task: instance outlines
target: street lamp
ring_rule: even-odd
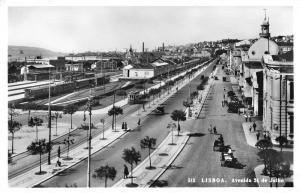
[[[51,163],[51,78],[50,65],[49,67],[49,91],[48,106],[48,120],[49,136],[48,151],[48,165],[52,164]]]
[[[87,187],[90,187],[90,176],[91,170],[90,172],[91,167],[90,169],[91,159],[91,142],[92,138],[91,131],[91,123],[92,107],[92,102],[93,98],[92,95],[92,91],[90,88],[90,94],[88,100],[87,106],[89,113],[90,118],[89,123],[89,136],[87,140],[88,140],[88,160],[87,177]]]

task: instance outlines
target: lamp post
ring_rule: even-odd
[[[89,123],[89,136],[87,140],[88,140],[88,158],[87,179],[87,187],[90,187],[90,175],[91,171],[89,170],[91,170],[90,166],[91,162],[91,142],[92,138],[91,131],[91,123],[92,107],[92,91],[90,88],[90,93],[88,101],[88,109],[90,118]]]
[[[49,91],[48,106],[48,120],[49,136],[48,151],[48,165],[51,165],[51,78],[50,65],[49,67]]]

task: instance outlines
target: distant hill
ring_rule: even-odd
[[[15,46],[9,45],[8,48],[8,55],[9,61],[12,61],[18,59],[24,59],[25,57],[30,58],[34,58],[38,56],[42,56],[44,58],[54,58],[58,56],[62,56],[67,55],[66,53],[56,52],[42,48],[37,47],[19,46]]]

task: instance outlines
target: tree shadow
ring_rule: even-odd
[[[147,166],[146,168],[145,166],[145,169],[150,170],[155,170],[157,168],[153,166],[149,167],[151,166]]]
[[[151,180],[146,184],[150,184],[150,187],[164,187],[168,186],[168,181],[166,180],[155,180],[153,183],[153,180]]]
[[[188,136],[191,137],[202,137],[206,135],[207,134],[201,133],[189,133]]]
[[[183,167],[182,166],[172,165],[172,164],[168,166],[167,169],[182,169]]]
[[[127,187],[138,187],[138,184],[134,183],[130,183],[125,185]]]
[[[170,154],[164,153],[160,153],[159,156],[168,156]]]
[[[34,173],[36,174],[34,175],[43,175],[47,173],[46,171],[39,171]]]

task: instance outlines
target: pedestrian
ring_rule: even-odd
[[[253,126],[254,133],[256,130],[256,123],[254,121]]]
[[[122,130],[125,130],[125,125],[123,121],[122,124]]]
[[[264,133],[264,139],[267,139],[266,133]]]
[[[215,135],[216,134],[217,134],[216,126],[215,125],[213,129]]]
[[[222,99],[222,107],[224,107],[224,101]]]
[[[257,138],[257,142],[259,140],[260,134],[261,133],[257,132],[256,136]]]
[[[126,132],[128,128],[127,127],[127,122],[125,122],[125,128],[124,126],[125,130]]]
[[[137,124],[139,125],[137,126],[140,126],[141,122],[140,117]]]
[[[251,124],[249,127],[249,132],[251,132],[252,128]]]
[[[248,121],[248,115],[245,115],[245,119],[247,123]]]
[[[56,167],[59,166],[57,167],[61,167],[61,163],[59,159],[58,159],[56,163]]]
[[[124,179],[128,178],[129,173],[128,168],[124,163]]]
[[[61,150],[60,151],[60,147],[59,145],[57,152],[58,158],[60,158]]]

